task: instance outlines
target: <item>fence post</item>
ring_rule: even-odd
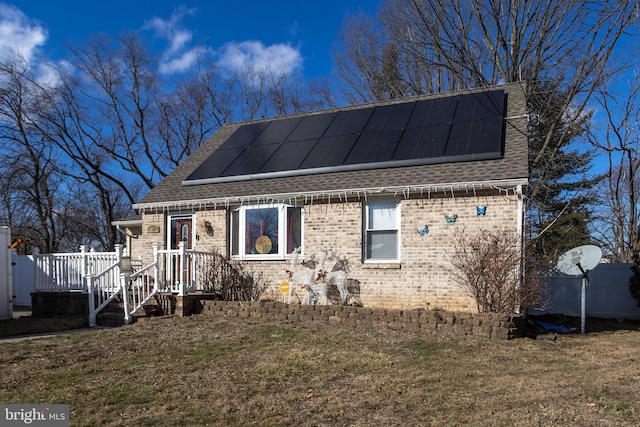
[[[97,325],[96,320],[95,306],[94,285],[94,279],[93,275],[89,274],[85,276],[88,296],[88,301],[89,317],[88,319],[89,323],[89,327],[94,327]]]
[[[129,301],[128,283],[129,275],[124,273],[120,273],[120,288],[122,293],[124,309],[124,321],[125,325],[129,324],[131,320],[131,316],[130,312]]]
[[[179,295],[183,296],[187,295],[187,286],[188,288],[186,277],[187,266],[186,265],[187,260],[186,253],[186,246],[184,241],[180,241],[179,244]]]
[[[115,244],[114,247],[116,257],[116,261],[118,262],[119,266],[122,258],[123,249],[121,244]]]
[[[88,256],[86,250],[86,245],[80,245],[79,250],[80,250],[81,258],[81,277],[86,277],[89,272],[88,271]],[[83,288],[83,292],[85,291]]]
[[[32,247],[32,254],[34,262],[34,271],[33,269],[34,278],[33,276],[35,289],[36,292],[42,288],[42,271],[44,267],[43,264],[41,256],[40,258],[39,247]]]

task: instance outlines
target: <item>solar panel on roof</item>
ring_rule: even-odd
[[[261,144],[267,144],[282,143],[291,133],[300,122],[302,118],[290,118],[292,119],[275,120],[269,123],[267,127],[254,139],[252,145]]]
[[[459,97],[459,106],[455,111],[455,121],[475,120],[490,117],[494,117],[497,115],[502,115],[502,103],[497,99],[486,94],[478,93],[480,94],[471,94]]]
[[[336,166],[342,165],[356,141],[358,135],[353,134],[331,137],[321,138],[309,154],[305,160],[299,167],[303,169],[318,168]]]
[[[393,160],[405,160],[423,158],[435,158],[444,156],[451,125],[447,123],[442,123],[434,125],[415,128],[410,128],[405,131],[399,143]]]
[[[414,103],[403,103],[376,107],[372,115],[372,116],[364,130],[364,132],[370,132],[392,130],[400,130],[405,128],[414,106]]]
[[[257,173],[278,148],[280,144],[271,144],[267,145],[256,145],[248,147],[234,160],[224,172],[222,176],[248,175]]]
[[[205,161],[186,179],[185,183],[205,183],[278,176],[289,176],[319,172],[413,165],[501,157],[503,148],[505,95],[502,90],[482,92],[363,108],[315,114],[299,117],[253,123],[241,126]]]
[[[220,149],[216,151],[201,164],[188,178],[188,180],[199,180],[222,176],[225,170],[242,152],[245,148],[241,146],[240,148],[221,150]]]
[[[477,103],[483,107],[476,111],[477,116],[474,118],[483,118],[500,117],[504,115],[505,101],[504,93],[501,91],[493,91],[489,92],[482,92],[471,94],[475,99]]]
[[[312,140],[298,141],[281,144],[274,153],[258,172],[263,173],[276,172],[297,169],[299,169],[303,161],[309,154],[318,141],[314,139]]]
[[[327,113],[323,114],[311,115],[303,118],[286,140],[287,141],[309,140],[310,139],[320,138],[324,133],[329,125],[333,120],[337,113]]]
[[[366,132],[361,135],[356,142],[344,164],[354,164],[371,163],[386,162],[391,160],[402,135],[402,130],[396,130],[394,131]]]
[[[268,122],[261,122],[259,123],[255,123],[242,126],[235,131],[222,145],[219,149],[227,149],[250,146],[255,139],[269,124]]]
[[[467,149],[469,142],[471,127],[471,122],[467,121],[463,122],[455,122],[452,126],[444,156],[460,156],[469,153]]]
[[[501,151],[501,135],[500,124],[495,119],[491,119],[486,119],[473,121],[471,125],[471,142],[469,145],[469,150],[473,152],[480,153],[497,152]]]
[[[439,98],[427,103],[423,102],[416,103],[409,121],[406,126],[408,128],[420,127],[444,123],[448,124],[453,122],[457,104],[458,104],[458,97],[451,97],[449,98]]]
[[[468,121],[455,123],[451,130],[450,140],[445,153],[446,156],[469,156],[483,154],[489,154],[500,155],[502,146],[501,139],[490,138],[491,133],[487,132],[478,132],[481,125],[492,125],[490,121],[481,120],[483,121]]]
[[[367,108],[363,109],[344,111],[339,112],[329,126],[324,134],[325,137],[361,133],[366,125],[374,110],[374,108]]]

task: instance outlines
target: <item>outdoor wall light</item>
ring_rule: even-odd
[[[201,230],[207,234],[207,235],[211,236],[214,234],[214,230],[211,223],[209,221],[205,220],[203,220],[200,224]]]

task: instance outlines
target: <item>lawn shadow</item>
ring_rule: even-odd
[[[585,317],[585,332],[610,332],[623,330],[634,331],[640,331],[640,320],[628,319],[618,319],[594,317]],[[573,334],[581,334],[581,318],[578,316],[570,316],[558,314],[542,314],[544,315],[528,316],[528,319],[545,322],[564,327],[574,328]]]

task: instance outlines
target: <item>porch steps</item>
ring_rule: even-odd
[[[124,303],[121,295],[118,295],[102,310],[96,315],[96,322],[99,326],[112,327],[124,326]],[[153,299],[146,304],[134,313],[132,317],[132,323],[153,317],[162,316],[164,313],[156,299]]]

